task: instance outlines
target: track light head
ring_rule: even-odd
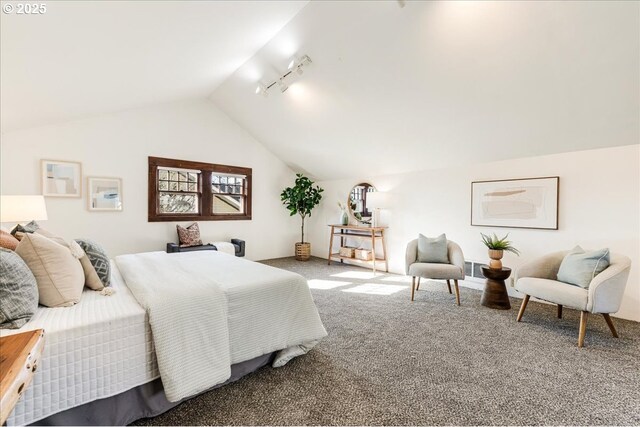
[[[256,87],[255,93],[258,95],[263,95],[261,96],[267,97],[268,95],[267,87],[261,83]]]
[[[304,66],[308,65],[312,63],[312,61],[308,55],[305,55],[301,57],[298,62],[299,66]]]

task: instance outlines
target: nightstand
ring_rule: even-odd
[[[37,369],[44,347],[44,330],[39,329],[17,334],[0,338],[0,425],[4,424],[20,397],[31,381]]]

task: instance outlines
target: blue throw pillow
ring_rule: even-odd
[[[418,236],[418,246],[417,261],[424,263],[442,263],[449,264],[446,235],[443,234],[435,238],[429,238],[421,234]]]
[[[606,269],[610,263],[610,253],[608,248],[592,251],[585,251],[579,246],[577,246],[565,256],[560,266],[557,276],[559,281],[578,286],[588,289],[593,278]]]

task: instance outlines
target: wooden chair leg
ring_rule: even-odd
[[[530,298],[530,295],[525,295],[525,296],[522,302],[517,318],[517,322],[520,322],[522,318]]]
[[[446,281],[448,288],[449,295],[450,294],[452,294],[452,291],[450,281],[448,278]]]
[[[459,307],[460,305],[460,296],[459,292],[458,281],[456,280],[454,280],[454,284],[456,297],[456,302]]]
[[[414,275],[412,278],[411,295],[411,301],[414,301],[415,286],[416,282],[416,278]]]
[[[557,307],[557,315],[558,319],[562,319],[562,314],[563,306],[559,304]]]
[[[617,338],[619,337],[611,318],[609,314],[607,313],[602,313],[602,314],[606,321],[608,326],[612,333],[613,337]]]
[[[419,290],[420,283],[420,279],[421,279],[418,275],[417,280],[416,290]]]
[[[589,312],[585,311],[581,311],[580,321],[579,332],[578,343],[578,347],[581,348],[583,347],[586,333],[586,328]]]

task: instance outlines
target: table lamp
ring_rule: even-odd
[[[373,227],[377,227],[380,226],[379,221],[379,213],[380,209],[384,209],[388,208],[388,193],[377,191],[367,193],[367,208],[371,208],[374,209],[373,214]]]
[[[0,222],[5,223],[19,223],[24,221],[39,220],[48,220],[45,201],[43,195],[2,195],[0,198]]]

